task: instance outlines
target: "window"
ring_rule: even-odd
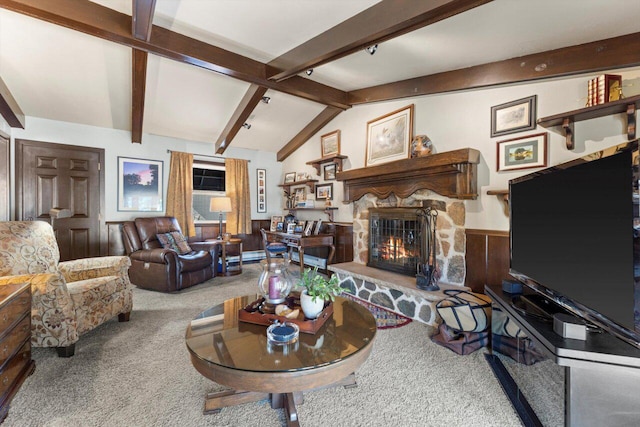
[[[200,161],[194,161],[193,168],[193,197],[192,201],[194,222],[215,221],[219,221],[219,212],[209,212],[210,198],[215,197],[225,196],[225,168],[223,163],[204,162]],[[226,219],[224,213],[222,219]]]

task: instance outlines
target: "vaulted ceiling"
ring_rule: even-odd
[[[640,65],[640,2],[625,0],[304,0],[0,0],[0,113],[12,127],[25,127],[24,115],[131,131],[131,142],[145,144],[145,133],[209,143],[212,152],[223,153],[229,146],[276,152],[281,161],[342,111],[356,105],[406,97],[486,87]],[[374,55],[364,49],[378,45]]]

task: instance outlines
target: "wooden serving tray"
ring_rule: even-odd
[[[299,308],[300,312],[297,318],[290,319],[283,316],[261,312],[254,308],[259,306],[264,302],[264,298],[260,298],[243,308],[239,310],[239,320],[244,322],[267,326],[273,324],[275,321],[295,323],[299,328],[301,333],[314,334],[323,326],[326,321],[333,313],[333,304],[329,303],[316,319],[306,319],[299,305],[288,304],[291,309]]]

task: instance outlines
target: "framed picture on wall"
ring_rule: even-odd
[[[491,107],[491,137],[506,135],[523,131],[532,130],[536,128],[536,108],[537,94],[529,97],[498,105]]]
[[[264,213],[267,211],[266,198],[266,169],[257,169],[257,192],[258,202],[257,213]]]
[[[336,165],[335,163],[332,163],[325,165],[323,170],[324,172],[324,180],[326,181],[335,180],[336,178]]]
[[[124,157],[118,157],[118,211],[159,212],[164,212],[163,199],[163,161],[139,159]]]
[[[547,133],[534,134],[497,142],[497,172],[533,168],[546,167],[547,163]]]
[[[408,106],[367,122],[367,142],[365,162],[365,166],[370,166],[408,158],[409,156],[409,146],[412,138],[413,118],[414,104]]]
[[[295,180],[296,176],[296,172],[288,172],[290,173],[286,173],[284,179],[284,184],[293,183]]]
[[[333,191],[333,184],[331,183],[329,184],[322,184],[316,185],[315,190],[316,188],[316,200],[332,200],[333,198],[332,189]]]
[[[321,136],[321,144],[322,158],[337,155],[340,153],[340,129]]]

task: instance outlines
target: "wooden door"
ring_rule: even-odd
[[[104,162],[104,149],[93,148],[22,140],[16,140],[16,218],[20,220],[43,220],[51,223],[55,231],[62,261],[101,255],[101,231],[104,225],[104,173],[101,166]],[[52,219],[49,211],[53,208],[62,208],[71,210],[71,217]]]
[[[9,150],[10,146],[9,139],[0,131],[0,221],[10,221],[10,210],[9,206],[10,200],[10,152]]]

